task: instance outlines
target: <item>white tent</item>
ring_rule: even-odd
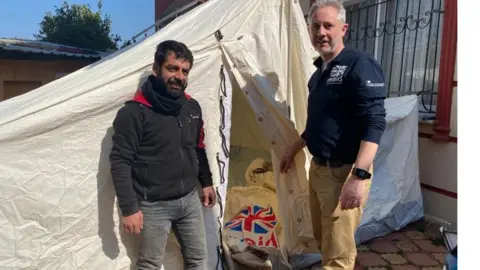
[[[278,173],[279,158],[304,128],[306,118],[307,82],[314,69],[312,61],[315,54],[310,45],[304,18],[298,2],[286,0],[211,0],[180,17],[159,32],[138,44],[28,93],[0,103],[0,244],[0,269],[128,269],[135,258],[136,238],[121,233],[108,159],[112,134],[111,123],[117,111],[133,94],[150,70],[156,45],[165,39],[175,39],[186,43],[194,53],[195,63],[189,79],[188,92],[201,103],[206,123],[206,144],[215,186],[220,194],[219,203],[215,208],[205,210],[209,257],[209,269],[219,269],[220,226],[228,194],[243,194],[233,189],[243,184],[248,165],[260,156],[271,161],[278,208],[277,212],[282,230],[279,239],[281,250],[288,255],[316,252],[310,220],[306,172],[308,168],[307,153],[298,156],[295,167],[287,176]],[[391,140],[377,159],[376,178],[398,191],[390,197],[380,196],[384,201],[378,206],[371,198],[362,227],[367,234],[359,233],[361,242],[386,233],[422,216],[421,196],[418,181],[417,145],[414,136],[406,136],[416,131],[416,97],[391,101],[390,120]],[[179,269],[179,248],[172,240],[166,258],[165,270]],[[392,219],[392,208],[406,204],[405,200],[414,204],[409,206],[410,215],[402,214]],[[403,168],[410,165],[413,173],[405,174]],[[391,223],[382,222],[390,217]]]

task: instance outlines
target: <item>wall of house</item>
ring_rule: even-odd
[[[450,192],[457,193],[457,143],[452,143],[436,142],[427,138],[419,138],[419,149],[420,177],[421,183],[433,187]],[[457,219],[457,199],[439,190],[423,187],[423,198],[425,215],[440,221],[446,221],[456,223]]]
[[[159,20],[164,16],[167,14],[164,14],[168,7],[176,1],[174,0],[155,0],[155,22]]]
[[[63,75],[73,72],[91,63],[92,62],[86,61],[65,60],[45,61],[19,60],[12,60],[0,59],[0,101],[2,101],[17,95],[23,94],[40,86],[48,83]]]
[[[419,149],[420,177],[421,181],[424,186],[423,190],[425,214],[441,222],[445,221],[453,223],[457,223],[457,201],[456,197],[457,193],[457,143],[453,138],[457,139],[457,87],[453,87],[450,129],[450,135],[452,138],[452,142],[438,142],[434,141],[429,138],[419,138]],[[424,125],[420,130],[425,133],[433,133],[433,129]],[[457,81],[457,66],[455,63],[455,71],[454,80]],[[432,187],[438,188],[435,191]]]

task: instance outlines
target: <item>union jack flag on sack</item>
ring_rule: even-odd
[[[240,241],[248,245],[253,245],[261,247],[273,247],[278,248],[278,242],[275,233],[275,227],[278,221],[272,207],[271,206],[264,208],[257,205],[249,205],[241,211],[233,218],[224,225],[224,229],[227,230],[230,235],[240,238]]]

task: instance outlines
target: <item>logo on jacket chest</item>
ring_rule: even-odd
[[[332,68],[328,78],[326,82],[326,84],[342,84],[343,80],[343,76],[347,66],[337,65]]]

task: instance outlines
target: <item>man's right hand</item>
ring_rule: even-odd
[[[294,159],[294,156],[290,150],[285,153],[281,160],[280,166],[281,172],[282,173],[287,173],[287,172],[291,167],[291,165]]]
[[[306,146],[305,140],[301,137],[288,149],[288,150],[284,155],[281,160],[280,166],[281,172],[282,173],[287,173],[291,166],[297,153]]]
[[[126,233],[139,234],[143,228],[143,213],[139,210],[138,212],[129,216],[126,216],[122,217],[122,220],[123,228]]]

